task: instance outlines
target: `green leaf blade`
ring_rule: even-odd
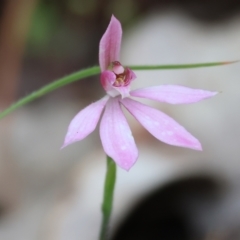
[[[10,107],[4,110],[0,113],[0,119],[1,119],[17,109],[33,101],[38,98],[47,94],[59,88],[67,85],[71,83],[82,79],[88,77],[96,75],[100,73],[100,69],[98,65],[93,67],[89,68],[78,71],[67,76],[61,78],[45,86],[23,98],[18,101],[10,106]],[[230,61],[226,62],[214,62],[206,63],[184,64],[162,65],[139,65],[127,66],[133,70],[171,70],[195,68],[209,67],[220,66],[231,64],[239,62],[240,61]]]
[[[211,62],[203,63],[185,64],[179,64],[161,65],[138,65],[128,66],[133,70],[167,70],[186,69],[195,68],[210,67],[226,65],[236,63],[240,61],[227,61],[225,62]]]
[[[38,90],[33,92],[25,97],[24,97],[15,103],[13,104],[8,108],[4,110],[0,113],[0,119],[1,119],[22,106],[26,105],[26,104],[31,102],[38,98],[47,94],[59,88],[69,84],[76,81],[80,80],[84,78],[92,76],[100,73],[100,68],[97,66],[95,66],[90,68],[78,71],[69,75],[59,79],[43,87]]]

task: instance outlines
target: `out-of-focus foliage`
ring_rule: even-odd
[[[32,49],[35,51],[31,52],[37,55],[43,53],[43,51],[46,51],[50,41],[54,33],[58,29],[59,25],[60,15],[58,11],[56,9],[53,4],[46,5],[45,3],[40,2],[35,11],[33,17],[30,32],[29,30],[28,42],[30,46],[30,49]]]
[[[68,7],[71,12],[81,16],[93,15],[96,10],[98,3],[97,5],[97,0],[80,0],[82,1],[76,0],[68,0],[66,3]]]

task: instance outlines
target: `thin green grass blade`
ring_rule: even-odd
[[[144,65],[136,66],[138,65],[128,66],[133,70],[166,70],[181,69],[198,68],[207,67],[211,67],[225,65],[240,62],[238,61],[229,61],[227,62],[212,62],[204,63],[186,64],[180,64],[162,65]]]
[[[97,66],[96,66],[76,72],[64,77],[57,80],[24,97],[15,103],[13,104],[8,108],[4,110],[0,113],[0,119],[1,119],[12,112],[24,105],[35,100],[36,99],[49,93],[59,88],[69,84],[87,77],[93,76],[100,73],[100,68]],[[183,69],[194,68],[209,67],[225,65],[235,63],[239,61],[230,61],[228,62],[213,62],[207,63],[185,64],[163,65],[143,65],[137,66],[139,65],[127,66],[133,70],[164,70]]]
[[[38,90],[33,92],[25,97],[24,97],[15,103],[13,104],[8,108],[4,110],[0,113],[0,119],[1,119],[15,110],[26,104],[31,102],[38,98],[59,88],[69,84],[76,81],[80,80],[84,78],[92,76],[97,74],[100,73],[100,68],[97,66],[86,69],[82,70],[81,70],[59,79],[43,87]]]

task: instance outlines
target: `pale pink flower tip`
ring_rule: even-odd
[[[120,52],[122,33],[121,23],[113,16],[100,42],[99,51],[99,61],[101,72],[100,81],[107,95],[98,101],[91,104],[82,110],[74,117],[69,126],[62,148],[73,143],[81,140],[88,136],[96,127],[103,112],[103,114],[100,125],[100,136],[105,153],[113,159],[117,165],[128,171],[134,164],[138,157],[138,150],[126,119],[122,111],[121,104],[133,115],[138,122],[156,138],[164,143],[176,146],[190,148],[196,150],[202,150],[201,143],[183,127],[170,117],[164,113],[141,103],[131,99],[130,96],[145,98],[172,104],[180,104],[193,103],[213,96],[218,93],[204,90],[187,88],[187,87],[175,85],[168,85],[156,86],[130,91],[130,87],[131,83],[136,77],[135,73],[129,68],[123,66],[120,62],[119,56]]]

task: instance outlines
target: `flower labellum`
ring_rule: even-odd
[[[167,103],[174,104],[193,103],[213,96],[218,93],[197,89],[193,89],[182,86],[174,85],[168,85],[156,86],[130,91],[130,87],[131,83],[136,77],[135,73],[129,68],[125,67],[121,64],[119,59],[122,34],[122,30],[120,22],[112,15],[109,25],[100,42],[99,53],[99,62],[101,70],[100,81],[107,95],[101,99],[91,104],[79,112],[72,120],[68,128],[63,147],[85,138],[94,131],[104,109],[100,125],[100,136],[105,153],[113,159],[117,165],[128,171],[134,164],[138,157],[138,151],[129,126],[120,106],[122,105],[132,114],[139,123],[155,137],[166,144],[198,150],[202,149],[200,142],[185,129],[170,117],[162,112],[134,100],[129,97],[131,96],[145,98]]]

